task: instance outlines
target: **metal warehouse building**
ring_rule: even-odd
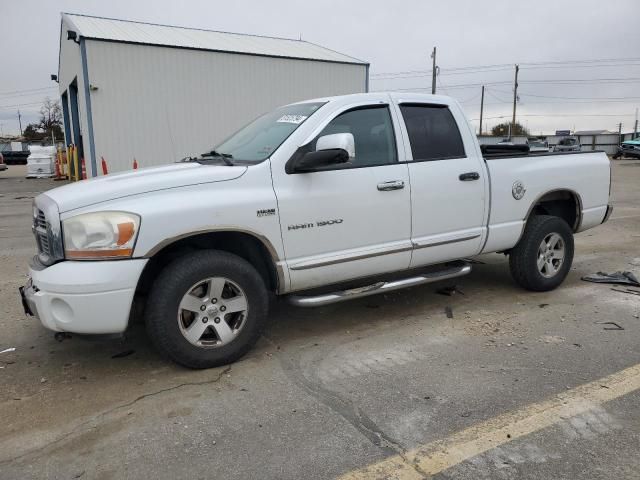
[[[259,115],[277,106],[310,98],[368,91],[368,63],[305,41],[184,28],[62,13],[58,78],[64,118],[66,142],[76,144],[81,157],[85,158],[88,177],[100,175],[101,156],[106,159],[110,173],[131,169],[134,157],[141,167],[170,163],[185,156],[202,154],[237,129]]]

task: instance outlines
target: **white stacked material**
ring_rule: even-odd
[[[27,173],[26,178],[44,178],[53,177],[55,174],[55,160],[56,150],[54,146],[41,147],[33,146],[30,149],[30,154],[27,160]]]

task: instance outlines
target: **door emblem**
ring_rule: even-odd
[[[523,183],[519,180],[515,182],[514,183],[512,187],[512,193],[513,197],[517,200],[519,200],[523,198],[526,192],[526,190]]]

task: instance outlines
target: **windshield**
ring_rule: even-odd
[[[224,156],[237,161],[259,162],[266,159],[310,116],[322,106],[325,102],[305,103],[286,106],[277,109],[258,118],[232,135],[213,149],[215,155]]]
[[[543,142],[539,141],[530,141],[529,144],[530,146],[539,147],[546,147],[546,146]]]
[[[577,143],[577,140],[573,138],[565,138],[567,139],[562,139],[559,141],[559,145],[569,146],[578,144]]]

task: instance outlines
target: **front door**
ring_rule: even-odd
[[[394,121],[388,105],[377,104],[352,108],[337,114],[311,143],[313,150],[319,137],[339,133],[351,133],[354,139],[355,155],[347,164],[338,165],[328,170],[288,174],[284,172],[274,172],[273,178],[281,224],[285,252],[289,269],[292,290],[299,290],[385,272],[400,270],[408,267],[411,254],[410,229],[410,189],[407,163],[398,163],[398,152],[395,136]]]
[[[471,141],[473,137],[461,112],[451,110],[446,104],[401,103],[398,107],[403,118],[406,134],[411,147],[412,161],[408,162],[411,182],[412,220],[412,240],[414,248],[410,267],[416,267],[475,255],[479,253],[486,234],[486,216],[488,182],[485,173],[484,161]],[[466,128],[464,139],[460,132],[461,128]]]

